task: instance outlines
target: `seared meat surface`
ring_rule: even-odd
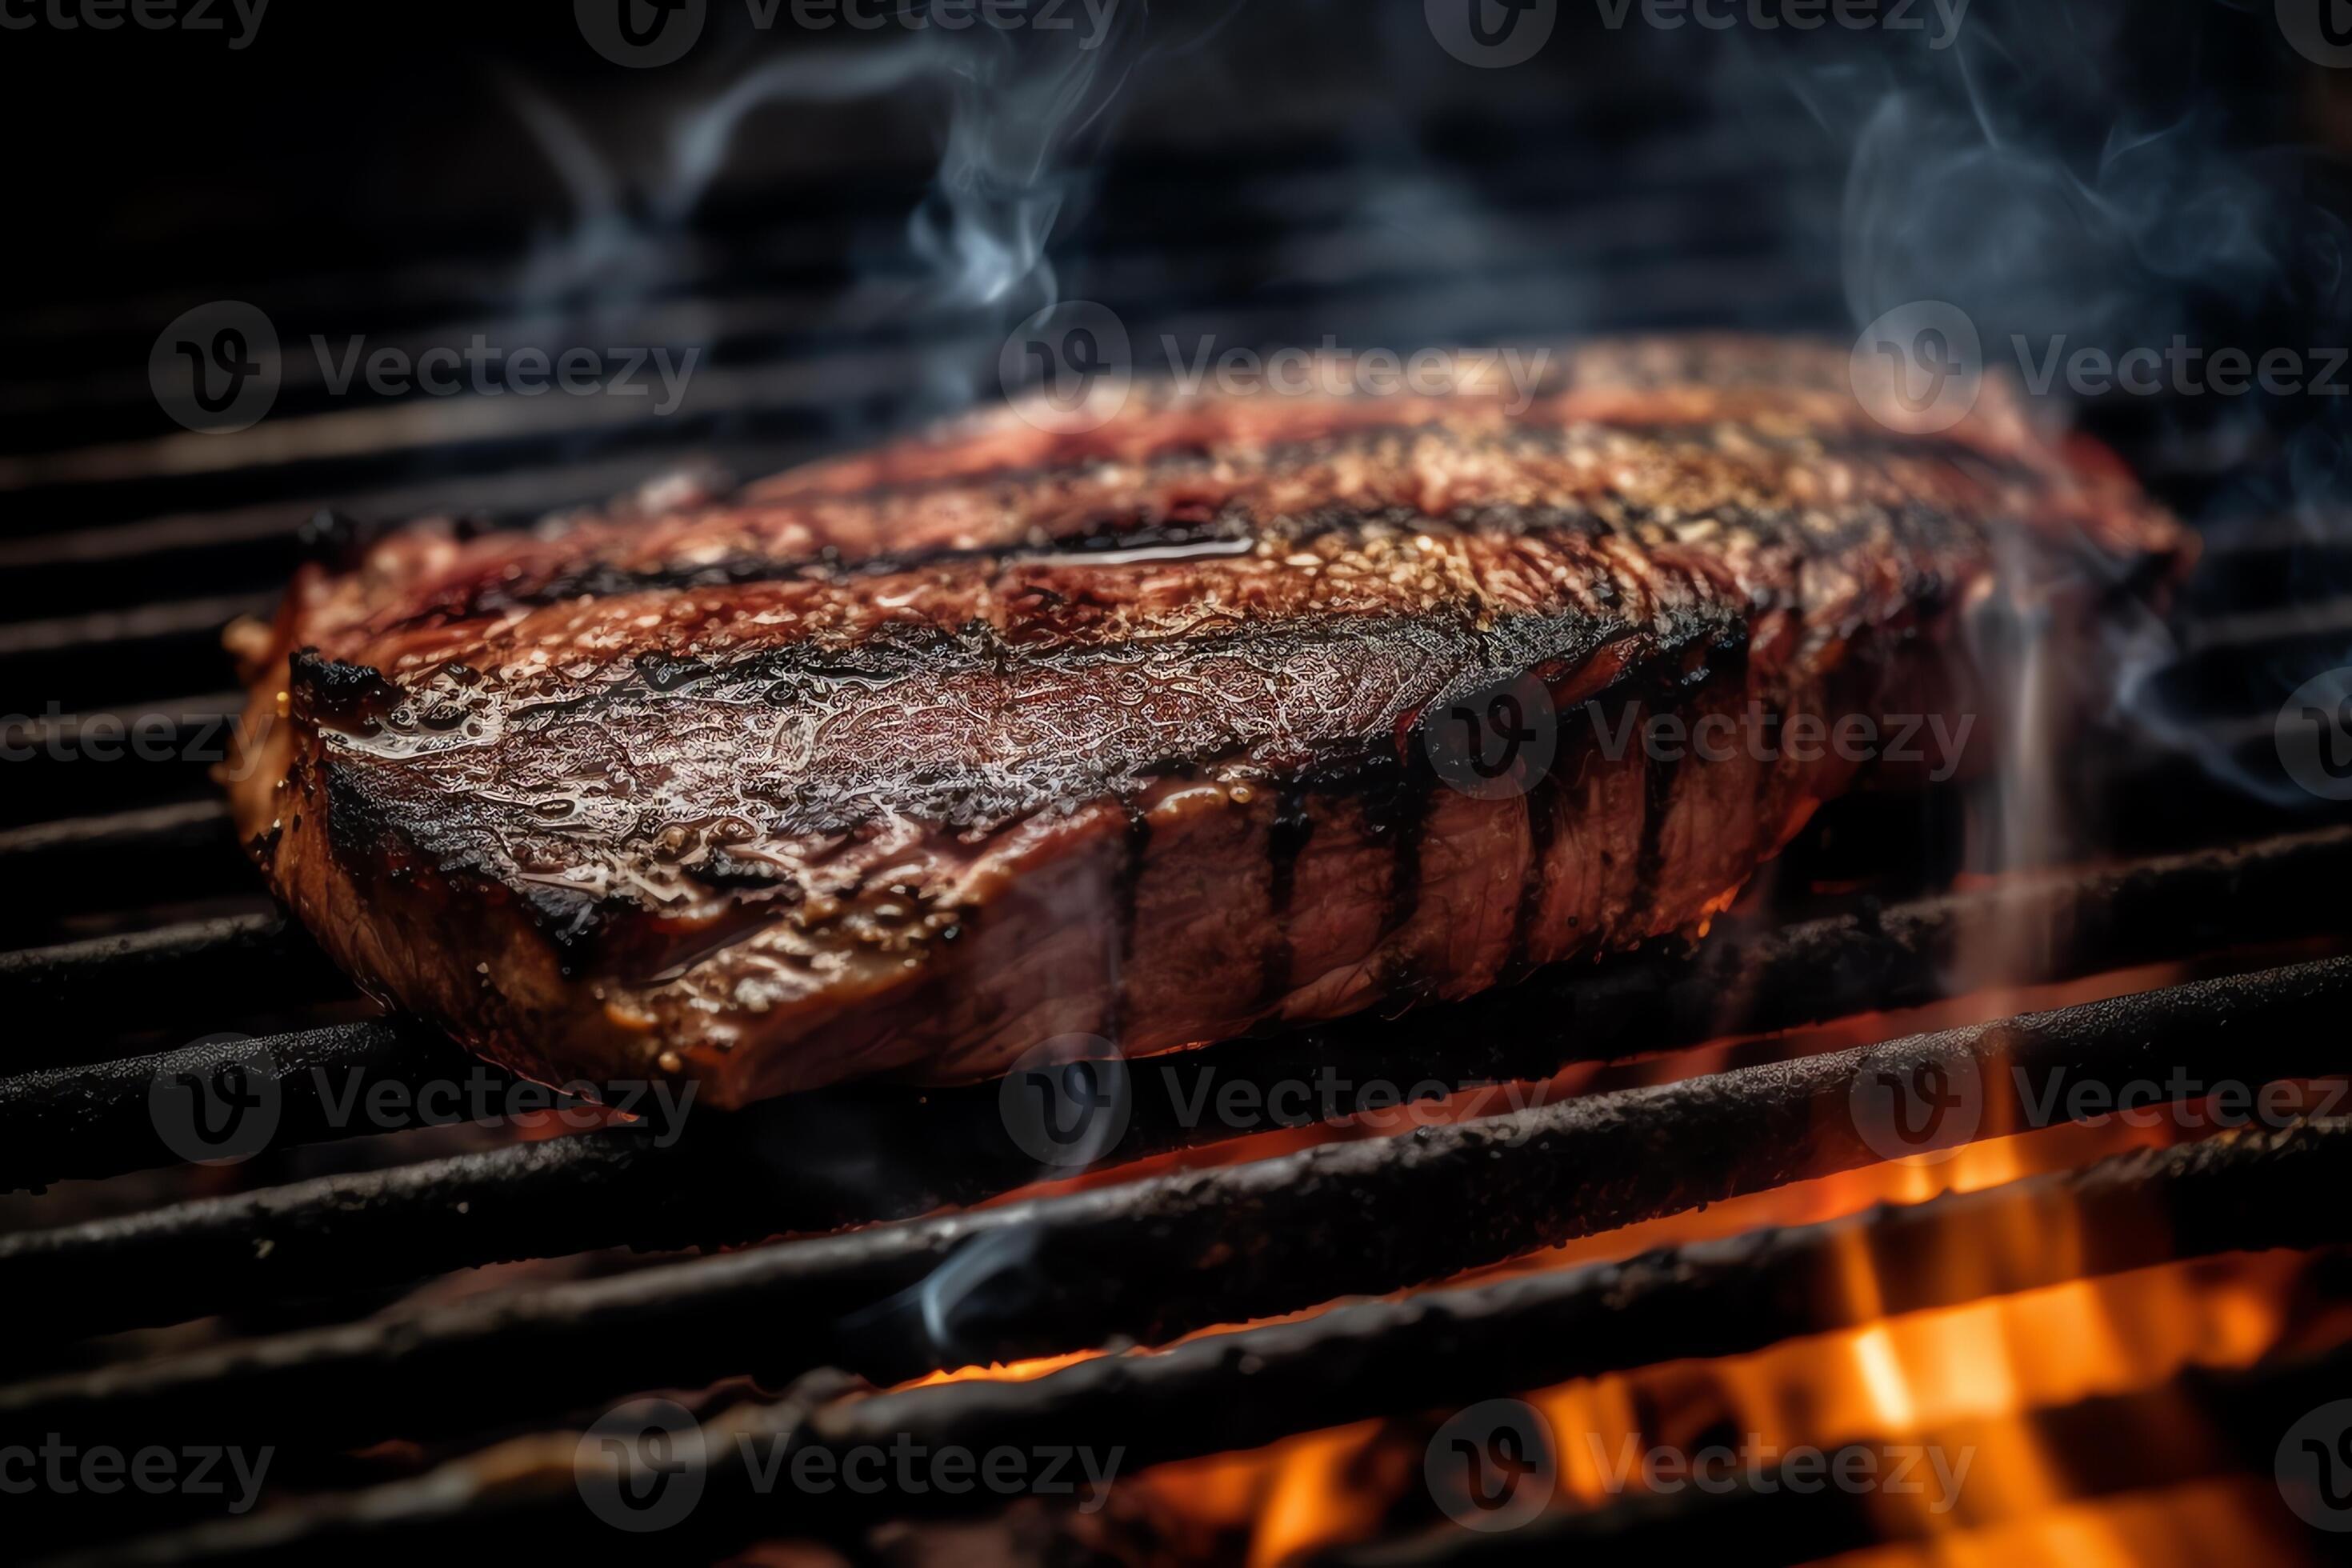
[[[1417,995],[1460,995],[1540,964],[1696,928],[1862,764],[1830,749],[1737,745],[1669,758],[1608,740],[1626,710],[1774,721],[1955,712],[1968,687],[1956,628],[2009,544],[2106,581],[2185,562],[2187,538],[2098,458],[2042,440],[1998,386],[1948,433],[1895,436],[1856,403],[1843,354],[1801,345],[1709,340],[1596,346],[1556,356],[1536,397],[1192,396],[1141,390],[1101,429],[1053,435],[1001,408],[934,435],[793,472],[734,495],[467,540],[429,523],[383,539],[350,571],[304,570],[267,638],[247,638],[253,724],[269,728],[263,764],[234,785],[238,825],[283,898],[362,984],[526,1075],[549,1079],[692,1076],[721,1105],[884,1071],[943,1080],[988,1075],[1051,1037],[1094,1033],[1140,1054]],[[1430,724],[1470,723],[1502,689],[1544,740],[1496,784],[1452,768]]]

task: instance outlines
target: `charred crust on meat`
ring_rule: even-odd
[[[324,658],[313,647],[298,649],[289,659],[288,681],[291,717],[316,728],[351,735],[373,735],[404,704],[405,695],[376,668]]]
[[[674,658],[658,652],[648,651],[637,654],[633,662],[639,677],[653,693],[666,693],[677,690],[710,673],[711,666],[704,659]]]

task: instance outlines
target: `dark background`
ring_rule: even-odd
[[[1526,64],[1481,70],[1440,48],[1419,0],[1121,1],[1099,49],[1076,51],[1075,31],[869,32],[751,26],[743,0],[713,0],[699,41],[675,65],[628,70],[596,54],[566,4],[434,8],[274,0],[244,49],[226,32],[0,30],[0,113],[17,221],[0,302],[0,558],[22,626],[0,626],[0,711],[121,705],[230,684],[214,638],[226,615],[264,606],[300,553],[299,526],[326,504],[367,523],[448,510],[508,523],[604,498],[685,462],[747,477],[993,395],[1006,331],[1055,298],[1101,300],[1138,343],[1412,348],[1711,325],[1815,332],[1843,342],[1880,310],[1923,297],[1961,304],[1997,352],[2012,332],[2116,352],[2170,341],[2310,353],[2350,340],[2341,148],[2352,142],[2346,78],[2296,54],[2268,0],[1975,0],[1948,48],[1928,0],[1920,31],[1758,28],[1650,27],[1637,6],[1614,28],[1599,0],[1557,0],[1554,35]],[[2255,564],[2211,571],[2198,591],[2225,606],[2294,613],[2346,579],[2337,523],[2347,397],[2105,397],[2074,407],[2055,394],[2046,412],[2099,431],[2200,528],[2278,535]],[[500,348],[660,344],[701,354],[682,408],[661,419],[606,398],[387,399],[320,384],[310,337],[417,350],[483,332]],[[149,389],[146,353],[174,315],[223,298],[260,306],[282,342],[285,384],[267,419],[233,437],[183,432]],[[2351,634],[2319,616],[2279,653],[2231,669],[2223,696],[2163,669],[2131,698],[2166,720],[2259,717],[2313,669],[2345,662]],[[148,615],[92,659],[75,632],[133,605]]]

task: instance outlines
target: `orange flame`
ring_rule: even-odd
[[[1549,1420],[1559,1457],[1559,1507],[1604,1509],[1641,1486],[1642,1471],[1628,1459],[1658,1448],[1687,1455],[1735,1433],[1761,1451],[1862,1442],[1926,1442],[1955,1423],[1990,1421],[1998,1438],[1972,1454],[1954,1508],[1927,1515],[1934,1494],[1876,1496],[1880,1509],[1922,1510],[1906,1532],[1981,1538],[1981,1545],[1934,1560],[2018,1568],[2015,1558],[1998,1559],[2017,1521],[2046,1517],[2050,1550],[2071,1567],[2148,1561],[2129,1551],[2137,1531],[2103,1528],[2100,1510],[2071,1508],[2061,1456],[2046,1453],[2024,1413],[2154,1386],[2188,1368],[2249,1365],[2289,1338],[2288,1305],[2305,1259],[2287,1253],[2196,1260],[1876,1321],[1864,1327],[1788,1342],[1748,1356],[1670,1363],[1563,1385],[1524,1396]],[[1164,1539],[1244,1543],[1252,1568],[1271,1568],[1374,1533],[1398,1517],[1433,1524],[1435,1511],[1402,1494],[1417,1486],[1427,1422],[1368,1421],[1286,1440],[1265,1449],[1161,1467],[1132,1479],[1129,1500]],[[2326,1325],[2331,1336],[2352,1337],[2352,1320]]]
[[[1680,1361],[1525,1394],[1549,1419],[1559,1453],[1559,1508],[1605,1509],[1625,1497],[1624,1451],[1706,1447],[1733,1431],[1765,1447],[1923,1440],[1956,1423],[1983,1423],[1993,1435],[1968,1478],[1964,1505],[1924,1519],[1885,1512],[1889,1538],[1930,1537],[1852,1555],[1850,1568],[1889,1568],[1916,1561],[2002,1568],[2225,1560],[2192,1546],[2273,1542],[2276,1521],[2246,1521],[2262,1496],[2226,1479],[2168,1489],[2161,1497],[2075,1498],[2062,1455],[2048,1454],[2030,1414],[2095,1397],[2156,1389],[2186,1368],[2245,1366],[2292,1342],[2304,1349],[2352,1341],[2352,1309],[2316,1324],[2289,1318],[2305,1258],[2284,1253],[2199,1259],[1895,1317],[1885,1316],[1874,1262],[1859,1233],[1849,1237],[1825,1318],[1864,1321],[1737,1358]],[[1439,1521],[1423,1489],[1422,1461],[1431,1420],[1370,1420],[1298,1436],[1259,1450],[1171,1464],[1122,1479],[1113,1506],[1168,1552],[1276,1568],[1336,1546]],[[1979,1142],[1941,1162],[1891,1163],[1789,1185],[1579,1240],[1444,1282],[1457,1285],[1624,1258],[1647,1250],[1981,1189],[2200,1136],[2171,1120],[2105,1120]],[[2062,985],[1975,994],[1902,1016],[1875,1015],[1760,1040],[1726,1041],[1612,1067],[1575,1067],[1543,1087],[1543,1099],[1702,1074],[1762,1054],[1800,1056],[1929,1028],[2176,984],[2188,972],[2157,965]],[[1132,1179],[1149,1170],[1221,1163],[1392,1131],[1374,1117],[1221,1143],[1058,1184],[1064,1189]],[[921,1382],[1040,1377],[1101,1352],[1090,1352],[936,1373]],[[2084,1237],[2065,1226],[1999,1238],[2000,1246],[2068,1263],[2082,1257]],[[1951,1294],[1981,1296],[1992,1287],[1987,1257],[1960,1254],[1934,1265],[1958,1273]],[[1466,1096],[1414,1109],[1426,1121],[1493,1113],[1502,1106]],[[1895,1511],[1916,1504],[1882,1495],[1873,1508]]]

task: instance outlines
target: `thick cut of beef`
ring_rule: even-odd
[[[271,628],[243,635],[263,764],[234,785],[239,826],[287,903],[362,984],[531,1078],[605,1081],[684,1074],[722,1105],[875,1072],[946,1080],[988,1075],[1052,1037],[1082,1033],[1145,1053],[1416,996],[1464,994],[1539,965],[1698,928],[1865,760],[1831,738],[1839,721],[1967,715],[1961,619],[2017,558],[2098,584],[2158,581],[2185,563],[2189,540],[2097,452],[2042,438],[1997,384],[1950,430],[1897,435],[1864,412],[1843,353],[1806,345],[1705,340],[1594,346],[1557,354],[1528,400],[1465,377],[1447,396],[1185,395],[1139,388],[1099,428],[1061,434],[1012,408],[746,489],[469,539],[428,523],[378,541],[349,570],[305,569]]]

